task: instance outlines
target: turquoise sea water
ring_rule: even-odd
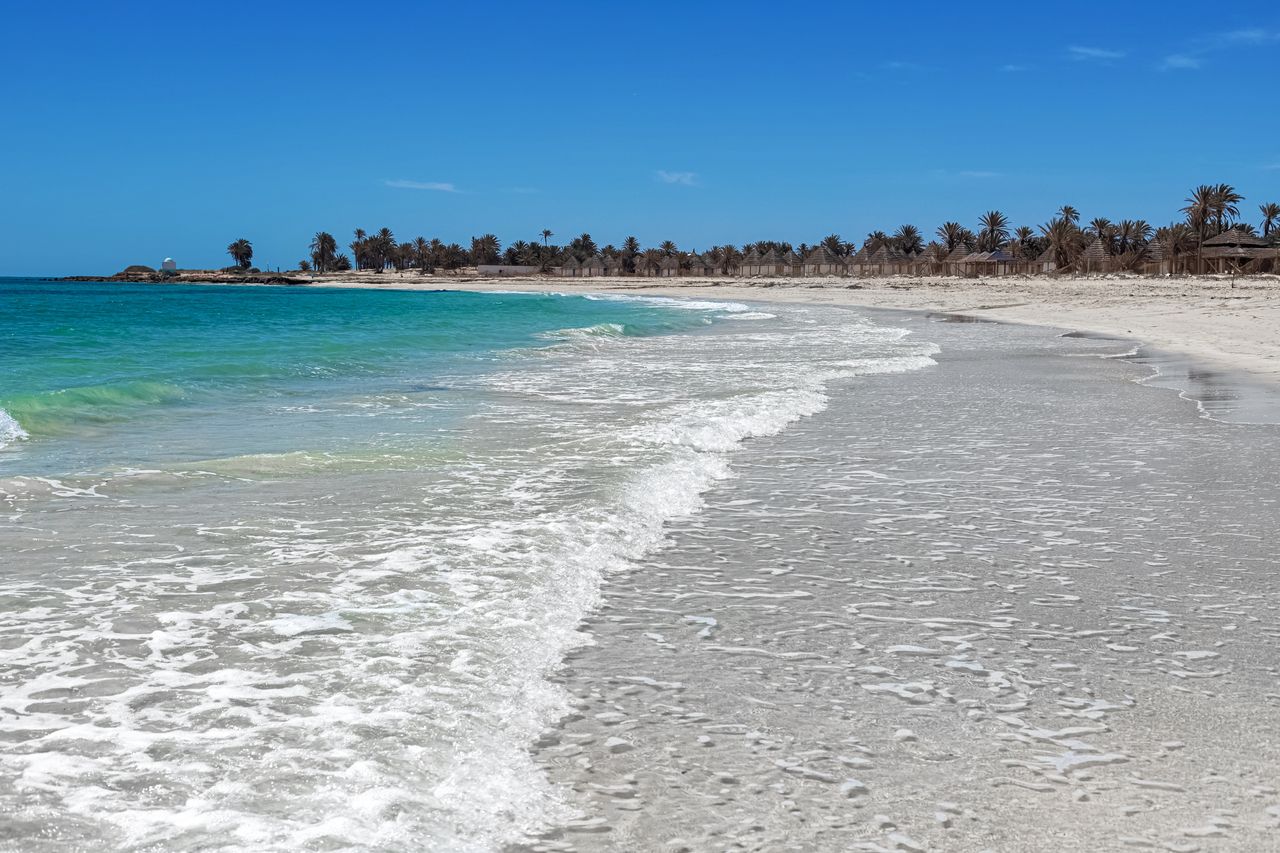
[[[539,733],[570,710],[570,697],[548,677],[583,639],[579,622],[598,605],[603,577],[634,570],[663,542],[667,521],[700,512],[703,491],[732,473],[741,444],[823,410],[831,388],[868,375],[930,366],[934,346],[840,310],[626,297],[58,283],[0,280],[0,754],[0,844],[23,850],[492,850],[572,814],[528,753]]]
[[[0,442],[8,444],[25,433],[21,459],[0,455],[0,471],[63,473],[81,466],[201,459],[220,451],[271,453],[297,449],[345,454],[360,446],[386,446],[446,425],[470,404],[449,380],[481,374],[498,364],[502,352],[523,347],[544,347],[577,330],[600,325],[599,334],[647,336],[690,330],[707,322],[698,312],[674,311],[649,304],[523,294],[425,293],[275,288],[71,283],[0,279],[0,411]],[[412,415],[393,420],[394,430],[351,420],[373,408]]]

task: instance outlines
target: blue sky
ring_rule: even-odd
[[[1259,202],[1280,200],[1280,7],[1271,3],[983,4],[735,3],[119,3],[0,0],[5,25],[0,36],[0,275],[99,273],[173,256],[188,267],[225,265],[227,243],[247,236],[263,265],[293,267],[315,230],[329,230],[345,244],[356,226],[460,242],[490,230],[507,243],[552,228],[559,240],[588,230],[602,245],[635,233],[646,245],[670,238],[686,249],[763,238],[813,242],[834,231],[851,240],[911,222],[929,233],[946,218],[973,226],[982,211],[998,207],[1017,224],[1040,224],[1063,202],[1084,214],[1168,222],[1195,183],[1230,182],[1244,194],[1251,220]]]

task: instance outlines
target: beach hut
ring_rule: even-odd
[[[582,273],[582,265],[574,255],[570,254],[562,261],[557,273],[563,277],[579,277]]]
[[[745,255],[740,263],[740,275],[746,277],[761,275],[760,254],[752,247]]]
[[[773,277],[788,275],[788,268],[779,253],[775,249],[771,249],[760,258],[758,263],[761,275]]]
[[[657,263],[644,255],[637,255],[633,258],[635,275],[645,277],[652,277],[657,275],[658,271]]]
[[[1044,273],[1049,273],[1055,271],[1057,267],[1056,252],[1052,246],[1048,246],[1033,262],[1033,272]]]
[[[1113,265],[1111,248],[1108,241],[1104,241],[1101,237],[1096,237],[1086,249],[1078,262],[1079,271],[1085,274],[1102,273],[1110,272]]]
[[[790,250],[782,258],[784,269],[786,270],[785,275],[793,277],[797,277],[803,275],[803,261],[800,257],[794,250]]]
[[[1143,249],[1141,264],[1141,273],[1148,275],[1169,275],[1172,258],[1166,256],[1165,246],[1160,239],[1156,238],[1150,241]]]
[[[842,260],[833,255],[825,246],[820,245],[813,248],[803,260],[802,272],[803,276],[823,276],[840,275],[845,271],[846,267]]]
[[[972,249],[966,244],[962,242],[957,244],[951,252],[946,255],[943,264],[943,274],[953,276],[963,276],[965,272],[964,260],[972,253]]]
[[[870,254],[866,245],[864,245],[847,260],[847,269],[851,275],[860,276],[864,276],[869,274]]]
[[[678,256],[671,255],[663,258],[660,262],[658,268],[658,273],[660,277],[677,277],[681,274],[680,263]]]
[[[606,275],[605,263],[603,258],[598,255],[594,255],[583,263],[581,269],[581,275],[588,277],[600,277]]]
[[[934,275],[944,273],[947,254],[946,248],[936,241],[932,241],[925,247],[921,257],[922,264],[921,273],[925,275]]]
[[[604,276],[621,276],[625,271],[625,262],[618,256],[612,255],[604,259]]]
[[[715,266],[714,262],[709,255],[693,253],[689,260],[689,264],[690,274],[699,277],[707,277],[716,275],[718,271]]]
[[[1274,266],[1275,260],[1280,254],[1277,249],[1269,246],[1266,240],[1237,229],[1231,229],[1205,241],[1202,245],[1201,257],[1208,262],[1208,269],[1220,273],[1238,273],[1259,271],[1263,268]]]

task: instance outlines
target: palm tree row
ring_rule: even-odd
[[[1058,268],[1067,269],[1096,243],[1107,256],[1118,258],[1122,267],[1137,266],[1155,240],[1169,257],[1198,258],[1206,241],[1229,230],[1260,236],[1280,245],[1280,203],[1261,204],[1259,228],[1241,219],[1242,196],[1228,184],[1196,186],[1181,209],[1184,218],[1157,229],[1142,219],[1113,220],[1100,216],[1082,225],[1080,211],[1065,204],[1043,225],[1013,227],[1008,217],[997,209],[983,213],[973,229],[953,220],[938,226],[928,246],[920,228],[906,223],[890,233],[877,230],[868,234],[859,245],[833,233],[813,244],[763,240],[738,246],[729,244],[709,247],[705,252],[682,251],[670,239],[645,250],[634,236],[625,237],[620,246],[598,244],[587,232],[560,246],[549,242],[555,232],[543,228],[532,241],[518,240],[504,248],[493,233],[472,238],[469,250],[456,243],[420,237],[400,243],[388,227],[372,233],[357,228],[349,245],[351,256],[339,252],[336,239],[328,232],[317,232],[310,244],[310,258],[299,263],[301,268],[327,272],[351,269],[370,270],[453,270],[469,265],[500,264],[551,269],[573,259],[582,264],[596,257],[616,260],[628,272],[675,257],[687,268],[696,257],[725,270],[752,254],[786,256],[793,252],[803,257],[819,247],[839,259],[884,249],[895,256],[913,257],[929,251],[938,258],[958,252],[1001,253],[1016,261],[1050,257]],[[247,268],[253,249],[246,239],[227,247],[238,265]]]

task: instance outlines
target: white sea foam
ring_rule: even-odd
[[[624,294],[584,294],[584,298],[597,301],[637,302],[662,307],[698,311],[713,311],[729,313],[746,312],[751,310],[750,306],[741,303],[655,296],[647,296]]]
[[[5,409],[0,408],[0,449],[16,441],[28,439],[29,435],[13,417]]]

